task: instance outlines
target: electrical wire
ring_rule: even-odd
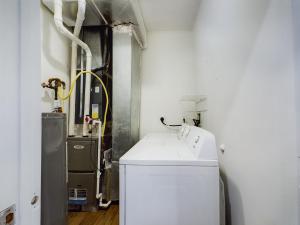
[[[58,92],[58,97],[62,100],[64,101],[68,99],[71,95],[73,91],[76,84],[77,79],[83,75],[91,75],[93,76],[99,81],[103,88],[106,98],[106,103],[104,116],[103,120],[102,133],[102,137],[104,137],[106,125],[107,115],[108,111],[109,99],[108,93],[106,87],[101,79],[98,75],[93,72],[89,71],[82,71],[78,73],[75,78],[71,83],[71,86],[69,91],[67,95],[66,96],[62,96],[60,92]]]
[[[160,120],[162,124],[168,127],[179,127],[183,126],[181,125],[177,124],[179,125],[175,124],[167,124],[164,122],[165,118],[163,117],[161,117]]]

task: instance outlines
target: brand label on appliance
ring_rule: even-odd
[[[74,149],[79,150],[81,150],[85,148],[83,145],[74,145]]]
[[[99,105],[97,104],[92,104],[92,119],[96,119],[95,120],[99,118]]]

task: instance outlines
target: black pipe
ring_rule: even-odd
[[[165,120],[164,117],[161,117],[160,120],[163,125],[171,127],[180,127],[183,125],[173,124],[167,124],[163,121]]]

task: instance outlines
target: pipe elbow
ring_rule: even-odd
[[[73,40],[72,43],[72,48],[74,48],[78,46],[78,43],[77,42]]]
[[[65,33],[65,29],[63,25],[63,21],[59,18],[54,18],[55,26],[56,24],[57,29],[59,32],[64,34]]]
[[[90,49],[88,47],[86,50],[86,57],[91,58],[92,58],[92,54]]]
[[[57,28],[61,28],[61,27],[63,24],[62,20],[58,17],[56,16],[54,16],[54,22]]]

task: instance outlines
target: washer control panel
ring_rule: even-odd
[[[197,158],[207,157],[216,159],[216,146],[215,139],[214,135],[207,131],[201,128],[185,124],[184,123],[182,127],[178,133],[178,138],[182,141],[186,143]]]
[[[181,140],[186,140],[191,130],[191,126],[187,125],[188,124],[183,124],[182,127],[178,133],[178,138]]]

